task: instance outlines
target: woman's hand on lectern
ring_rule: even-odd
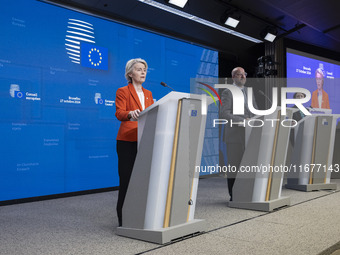
[[[128,117],[130,120],[138,120],[140,111],[141,110],[137,109],[133,111],[131,111],[129,112]]]

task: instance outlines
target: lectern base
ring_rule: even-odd
[[[123,236],[150,242],[154,243],[161,244],[167,243],[173,240],[192,234],[205,231],[205,220],[199,220],[195,219],[186,223],[175,226],[156,230],[140,229],[120,227],[117,228],[117,234]]]
[[[328,184],[322,183],[318,183],[320,184],[286,184],[285,187],[289,189],[291,189],[303,191],[309,192],[311,191],[328,190],[336,190],[337,188],[337,184],[335,183],[326,183]]]
[[[261,202],[246,202],[230,201],[228,205],[230,207],[234,208],[247,209],[261,211],[274,211],[272,210],[282,207],[291,205],[290,204],[290,197],[281,197],[281,198],[273,200]]]

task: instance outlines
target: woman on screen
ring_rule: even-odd
[[[321,68],[317,68],[315,74],[316,82],[317,86],[317,90],[315,90],[312,94],[312,98],[311,107],[316,108],[330,109],[329,100],[328,94],[323,90],[324,80],[324,72]]]
[[[125,77],[128,81],[128,85],[118,89],[116,93],[116,111],[115,115],[121,123],[117,137],[118,170],[120,181],[119,188],[119,192],[117,204],[117,213],[119,224],[119,226],[122,226],[122,209],[129,182],[137,152],[137,129],[139,114],[140,112],[149,106],[154,103],[151,91],[144,89],[143,84],[145,81],[148,66],[145,60],[138,58],[132,59],[127,62],[125,72]]]

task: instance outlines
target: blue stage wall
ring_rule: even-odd
[[[145,87],[152,91],[155,99],[159,99],[168,93],[168,89],[161,86],[159,82],[164,81],[178,91],[190,92],[190,78],[218,77],[218,52],[103,19],[33,0],[3,0],[0,21],[1,40],[0,47],[0,173],[0,201],[119,186],[115,138],[120,124],[115,117],[115,93],[118,88],[127,84],[124,75],[126,61],[132,58],[140,57],[146,60],[149,66]]]

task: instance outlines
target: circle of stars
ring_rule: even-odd
[[[102,62],[102,58],[101,54],[102,55],[100,51],[98,50],[100,49],[92,48],[91,49],[89,52],[89,56],[88,54],[89,60],[89,61],[91,64],[91,65],[95,66],[95,67],[100,65]],[[94,60],[95,57],[97,61]]]

